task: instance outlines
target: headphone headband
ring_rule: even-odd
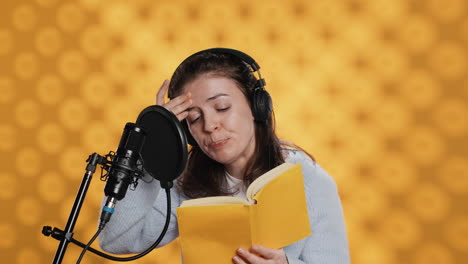
[[[241,51],[233,49],[225,48],[209,48],[211,49],[206,49],[195,53],[191,55],[182,62],[181,64],[193,57],[203,53],[210,53],[208,52],[217,53],[221,53],[233,55],[237,57],[238,57],[251,66],[254,72],[259,71],[260,67],[252,57],[245,53]]]

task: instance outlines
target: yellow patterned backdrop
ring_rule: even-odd
[[[258,0],[254,1],[172,0],[143,1],[103,0],[0,0],[0,211],[0,262],[24,264],[51,263],[58,242],[39,234],[43,225],[64,226],[83,175],[86,157],[93,152],[104,154],[116,148],[125,123],[135,120],[140,110],[153,103],[157,89],[183,59],[196,51],[215,46],[236,48],[251,54],[259,63],[274,101],[279,134],[310,151],[337,182],[344,207],[353,263],[437,263],[441,264],[464,263],[468,258],[468,59],[468,2],[464,0]],[[104,184],[95,176],[75,230],[75,238],[86,242],[95,231]],[[64,263],[74,263],[81,249],[70,244]],[[110,263],[88,253],[83,263]],[[153,263],[151,255],[136,263]]]

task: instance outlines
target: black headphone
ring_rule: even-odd
[[[252,109],[252,113],[256,122],[266,124],[272,112],[272,102],[271,98],[269,94],[265,89],[266,81],[261,77],[260,70],[259,72],[260,67],[253,58],[245,53],[238,50],[225,48],[212,48],[197,52],[191,55],[182,62],[181,65],[188,60],[193,57],[199,55],[203,53],[213,53],[233,55],[243,61],[252,73],[258,72],[257,73],[259,77],[255,86],[251,92],[250,97],[250,101]],[[189,132],[188,126],[186,121],[182,122],[184,128],[186,132],[188,143],[193,146],[195,146],[196,142]]]

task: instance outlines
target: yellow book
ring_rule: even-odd
[[[303,182],[302,169],[300,164],[285,163],[258,177],[247,189],[247,200],[236,197],[220,196],[195,199],[184,201],[177,211],[180,243],[184,264],[225,264],[232,263],[232,258],[239,247],[247,249],[256,244],[272,248],[281,248],[306,237],[311,233]]]

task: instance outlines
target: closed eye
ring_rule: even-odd
[[[224,108],[218,109],[218,111],[222,112],[226,111],[230,109],[230,107],[226,107]]]
[[[201,117],[198,117],[192,120],[189,120],[189,124],[191,125],[198,121],[200,118]]]

